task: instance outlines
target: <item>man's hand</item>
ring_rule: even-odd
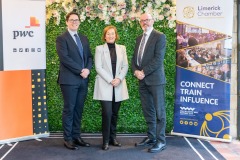
[[[87,78],[90,72],[89,69],[84,68],[84,70],[83,68],[80,74],[84,79]]]
[[[145,76],[144,71],[143,73],[143,69],[142,71],[136,70],[134,73],[137,78],[137,79],[142,80]]]

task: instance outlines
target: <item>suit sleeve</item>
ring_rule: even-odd
[[[150,74],[156,70],[160,68],[159,67],[164,65],[163,62],[164,64],[164,59],[166,48],[166,36],[164,34],[160,34],[157,39],[156,42],[154,51],[154,55],[150,62],[143,68],[144,73],[146,76]]]
[[[112,79],[113,81],[113,76],[109,73],[103,68],[103,62],[102,60],[103,56],[102,58],[103,54],[103,50],[102,50],[99,48],[103,46],[98,46],[96,47],[95,60],[95,67],[98,75],[108,83],[111,83]]]
[[[61,63],[72,72],[75,74],[80,75],[82,69],[81,65],[75,62],[69,55],[69,53],[67,43],[64,37],[60,36],[58,38],[57,36],[56,43],[56,48],[58,56],[59,56],[60,62]]]

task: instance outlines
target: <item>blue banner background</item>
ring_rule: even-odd
[[[198,73],[178,67],[177,66],[176,86],[175,111],[174,123],[174,127],[173,132],[177,132],[186,134],[190,134],[220,138],[227,138],[229,134],[229,125],[230,116],[229,110],[230,104],[230,84]],[[209,98],[218,100],[218,105],[205,104],[189,102],[181,102],[180,97],[182,96],[187,96],[195,98]],[[192,82],[196,82],[213,83],[213,89],[188,87],[188,88],[181,86],[180,83],[184,81]],[[181,93],[180,89],[185,89],[202,90],[202,95],[185,95]]]

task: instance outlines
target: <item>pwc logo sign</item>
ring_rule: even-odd
[[[34,31],[28,30],[24,31],[20,31],[16,30],[17,31],[13,31],[13,39],[28,37],[34,37]],[[38,27],[40,27],[39,20],[35,17],[30,17],[30,24],[29,26],[25,26],[25,28]]]

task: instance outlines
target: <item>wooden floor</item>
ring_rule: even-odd
[[[224,142],[218,142],[214,141],[210,142],[213,147],[225,158],[227,159],[225,160],[240,160],[240,141],[236,139],[232,139],[234,140],[230,143]]]

